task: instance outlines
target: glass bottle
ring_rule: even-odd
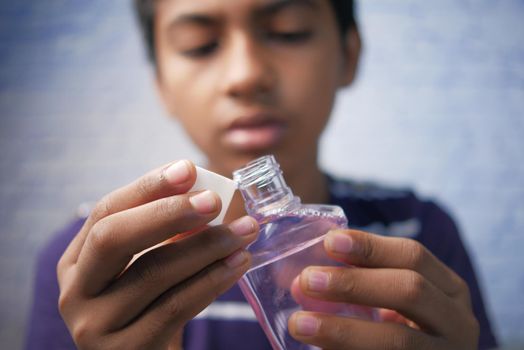
[[[315,347],[298,342],[289,334],[287,325],[288,319],[294,311],[303,310],[332,313],[349,317],[356,317],[372,320],[378,320],[377,309],[343,303],[328,302],[306,297],[298,287],[298,276],[306,266],[335,266],[339,264],[327,256],[323,246],[323,238],[330,229],[347,228],[347,219],[342,209],[338,206],[307,204],[302,204],[299,197],[295,196],[285,182],[278,164],[273,156],[265,156],[248,163],[245,167],[234,172],[234,179],[244,199],[247,212],[257,220],[260,226],[259,238],[247,248],[252,254],[252,266],[239,282],[240,288],[253,309],[260,324],[274,349],[311,349]]]

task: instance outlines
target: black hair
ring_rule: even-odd
[[[135,10],[142,32],[146,44],[149,60],[154,63],[156,60],[155,53],[154,30],[154,0],[133,0]],[[348,30],[356,26],[356,22],[354,0],[328,0],[333,7],[337,22],[342,38],[344,38]]]

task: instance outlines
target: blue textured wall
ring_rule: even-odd
[[[364,0],[360,5],[364,51],[360,75],[354,87],[341,94],[333,120],[323,138],[322,164],[336,174],[415,186],[423,194],[436,197],[454,212],[463,230],[466,242],[475,260],[496,330],[505,344],[524,346],[521,322],[524,317],[524,304],[520,298],[524,290],[523,256],[524,234],[524,72],[524,2],[520,0],[460,0],[418,1]],[[6,348],[20,348],[27,313],[35,254],[53,232],[70,219],[80,202],[95,200],[108,191],[135,178],[152,167],[180,157],[201,159],[175,124],[168,121],[157,100],[127,0],[52,0],[40,1],[0,1],[0,280],[0,344]]]

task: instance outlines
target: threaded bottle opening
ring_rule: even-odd
[[[252,161],[242,168],[233,172],[233,178],[242,194],[249,215],[257,216],[270,214],[295,202],[299,202],[298,197],[294,197],[292,192],[285,182],[278,163],[272,155],[267,155]]]

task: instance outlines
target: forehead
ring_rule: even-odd
[[[257,15],[269,14],[284,8],[291,7],[302,7],[317,8],[328,0],[156,0],[156,15],[162,18],[181,16],[189,14],[199,14],[213,16],[236,15],[248,14],[252,16]]]

